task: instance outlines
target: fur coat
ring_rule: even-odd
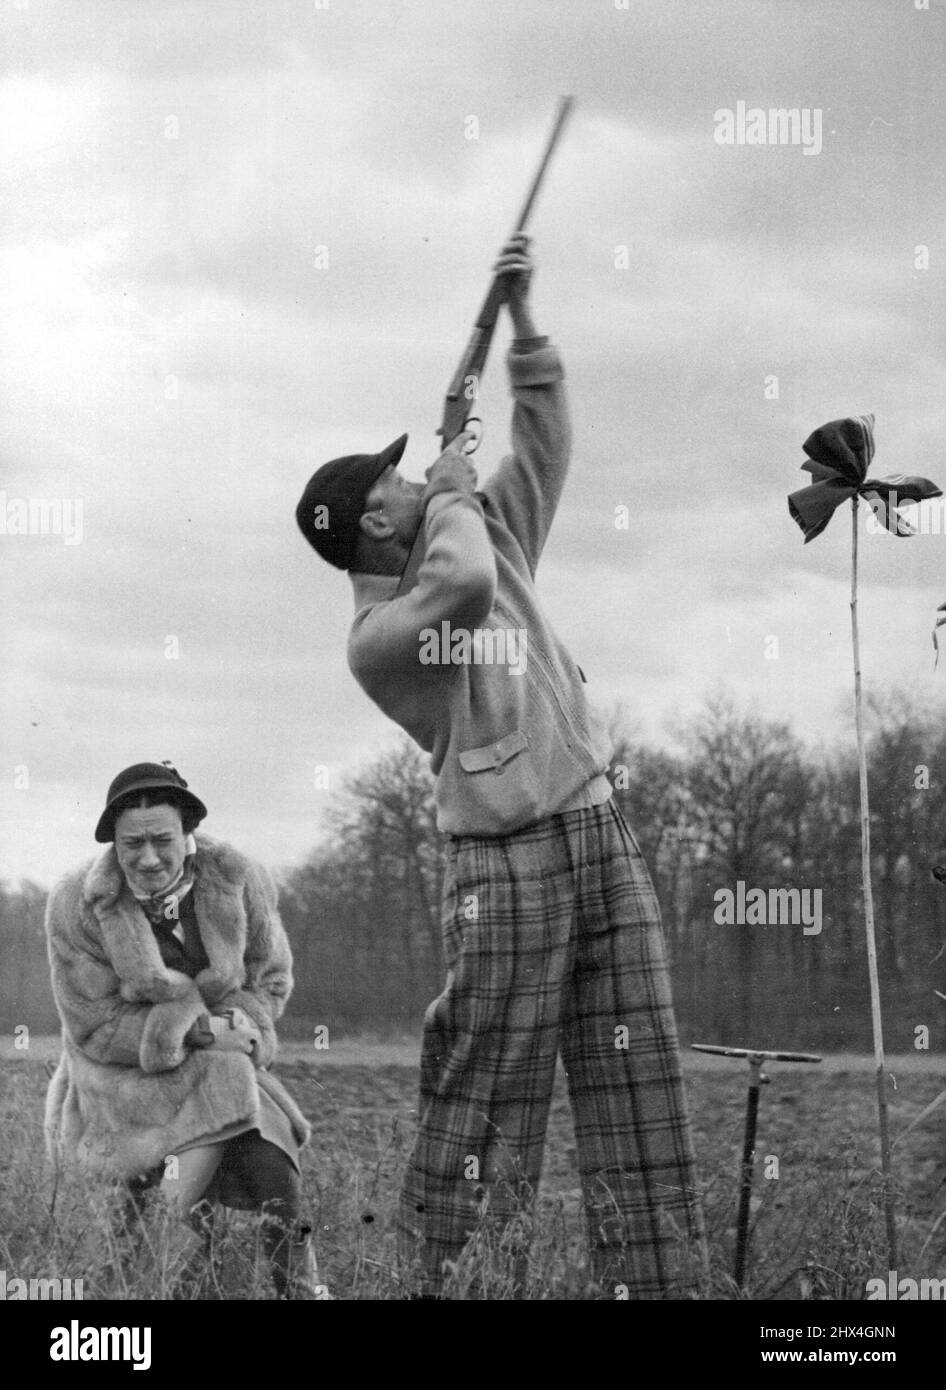
[[[45,1133],[51,1158],[123,1180],[157,1167],[180,1146],[235,1123],[250,1122],[259,1110],[258,1086],[285,1112],[300,1145],[310,1137],[307,1123],[288,1093],[268,1070],[276,1054],[275,1024],[292,989],[290,948],[278,914],[276,891],[267,873],[228,845],[198,833],[193,900],[209,965],[193,979],[164,965],[150,922],[128,892],[113,846],[95,860],[63,878],[48,899],[46,927],[54,997],[61,1020],[63,1051],[46,1098]],[[255,1064],[247,1054],[187,1047],[184,1036],[201,1014],[239,1006],[259,1028],[262,1038]]]

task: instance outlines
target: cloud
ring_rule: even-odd
[[[628,7],[486,0],[473,8],[416,3],[123,3],[6,6],[0,119],[5,205],[0,241],[3,480],[8,496],[81,498],[85,535],[73,548],[50,535],[0,538],[4,595],[3,766],[30,768],[29,789],[0,788],[9,870],[48,880],[86,852],[105,785],[124,763],[170,756],[212,802],[215,829],[278,864],[302,856],[318,836],[326,803],[313,769],[329,766],[332,785],[394,736],[346,671],[350,582],[318,562],[298,536],[292,512],[306,478],[321,461],[411,433],[404,471],[415,479],[432,460],[443,393],[488,282],[489,265],[519,206],[561,90],[578,94],[577,111],[536,210],[536,313],[563,349],[575,426],[574,467],[540,573],[540,594],[604,701],[623,700],[655,738],[720,682],[813,737],[833,728],[847,691],[848,511],[808,548],[787,515],[786,493],[803,484],[801,442],[823,420],[868,409],[877,413],[878,473],[924,471],[942,484],[943,401],[941,120],[930,15],[868,4],[636,2]],[[931,616],[941,593],[940,536],[901,541],[866,537],[862,553],[865,672],[875,686],[897,678],[927,683]],[[792,148],[722,148],[713,141],[714,111],[739,101],[824,108],[824,153],[813,159]],[[484,383],[484,476],[507,448],[509,412],[501,323]],[[930,270],[916,267],[916,245],[931,246]],[[614,527],[616,507],[629,507],[629,530]]]

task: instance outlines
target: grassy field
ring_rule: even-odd
[[[861,1300],[868,1277],[886,1276],[882,1213],[878,1201],[874,1088],[870,1059],[837,1056],[814,1068],[774,1064],[761,1100],[748,1298]],[[343,1040],[320,1052],[289,1043],[277,1069],[313,1124],[313,1140],[305,1159],[305,1191],[317,1237],[322,1274],[336,1299],[379,1300],[405,1297],[395,1273],[393,1220],[399,1180],[416,1124],[417,1039]],[[84,1278],[84,1298],[167,1298],[173,1293],[175,1228],[157,1206],[146,1224],[144,1241],[124,1242],[110,1231],[106,1194],[70,1185],[55,1188],[42,1156],[42,1106],[48,1067],[59,1046],[53,1039],[35,1041],[24,1054],[5,1047],[0,1057],[0,1266],[10,1278]],[[687,1079],[711,1251],[711,1269],[701,1295],[715,1300],[739,1296],[730,1278],[745,1097],[745,1064],[686,1054]],[[561,1075],[552,1108],[542,1190],[537,1208],[528,1297],[579,1300],[596,1297],[585,1256],[573,1133]],[[942,1278],[946,1268],[946,1193],[945,1104],[894,1146],[901,1238],[899,1276]],[[247,1215],[228,1214],[220,1239],[224,1257],[219,1286],[228,1298],[273,1298],[264,1262],[258,1257],[255,1222]],[[892,1133],[896,1139],[946,1085],[944,1060],[919,1055],[891,1060]],[[508,1297],[505,1273],[487,1255],[457,1271],[450,1297]],[[778,1178],[762,1177],[767,1154],[778,1157]]]

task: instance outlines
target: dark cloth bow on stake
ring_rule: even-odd
[[[897,502],[919,502],[942,495],[942,491],[926,478],[898,475],[879,480],[867,480],[867,470],[874,456],[873,414],[829,422],[812,433],[802,446],[809,460],[801,465],[814,479],[812,484],[788,496],[789,513],[803,530],[806,543],[823,532],[837,507],[849,497],[852,502],[851,622],[854,675],[854,699],[860,798],[862,882],[873,1035],[883,1193],[889,1267],[896,1268],[897,1236],[896,1214],[892,1181],[884,1049],[871,876],[869,791],[863,719],[857,607],[858,499],[864,497],[877,519],[894,535],[914,535],[916,530],[897,509]]]
[[[898,509],[898,502],[918,502],[942,495],[942,491],[926,478],[899,474],[880,479],[868,479],[866,473],[874,455],[873,414],[829,422],[813,432],[802,446],[809,459],[800,466],[812,475],[814,482],[790,495],[788,501],[790,514],[803,530],[806,543],[823,532],[837,507],[851,496],[861,496],[868,502],[878,520],[894,535],[905,536],[916,534],[916,530]]]

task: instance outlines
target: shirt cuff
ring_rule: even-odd
[[[514,339],[511,345],[511,352],[518,354],[522,354],[534,351],[540,348],[547,346],[550,340],[547,335]]]
[[[542,342],[541,346],[536,347],[529,351],[516,350],[516,344],[512,345],[507,357],[507,362],[512,388],[545,385],[561,380],[564,376],[561,360],[556,348],[546,340],[517,340],[521,342]]]

